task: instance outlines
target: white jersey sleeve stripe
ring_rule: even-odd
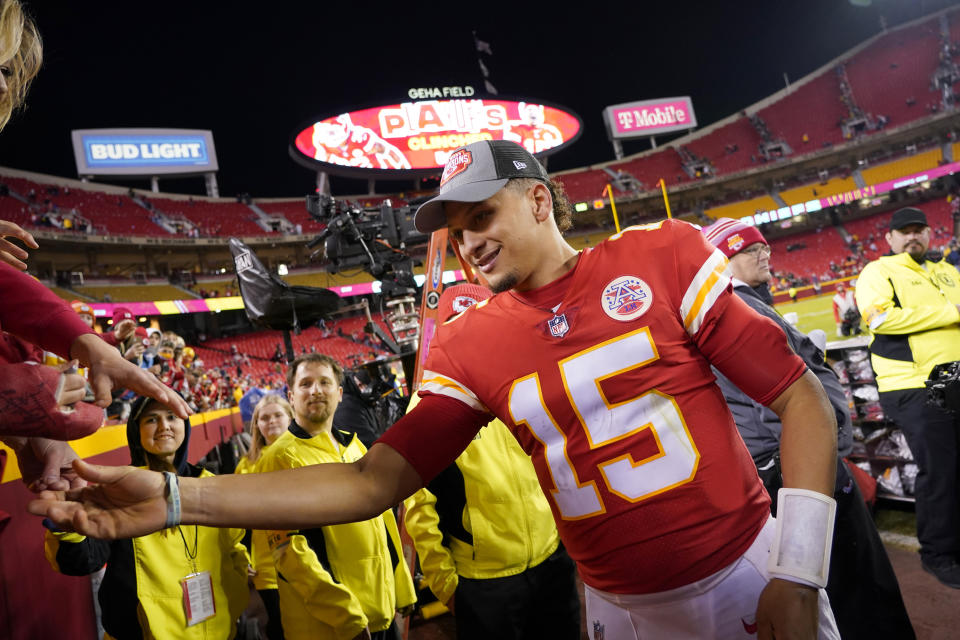
[[[424,370],[423,379],[419,390],[430,393],[450,397],[458,400],[475,410],[489,413],[489,409],[481,403],[474,393],[465,386],[457,381],[432,371]]]
[[[705,262],[694,277],[685,293],[681,302],[681,312],[685,328],[690,335],[696,335],[705,317],[716,301],[729,284],[729,279],[722,273],[727,265],[727,259],[719,250],[715,250]]]

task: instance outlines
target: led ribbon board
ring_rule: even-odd
[[[294,132],[290,145],[291,156],[305,166],[335,174],[386,178],[435,174],[442,168],[451,152],[461,146],[482,140],[513,140],[537,156],[547,156],[573,142],[581,133],[582,123],[578,115],[562,107],[531,101],[476,99],[426,100],[376,107],[340,114],[303,125]]]

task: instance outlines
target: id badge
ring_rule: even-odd
[[[201,622],[215,615],[216,609],[212,585],[212,579],[209,571],[201,571],[187,576],[181,580],[187,624],[188,627]]]

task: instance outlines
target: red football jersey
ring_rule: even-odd
[[[551,502],[561,536],[585,583],[602,590],[621,593],[650,593],[674,588],[702,579],[735,561],[748,548],[769,515],[769,501],[710,369],[710,361],[760,402],[769,402],[802,375],[806,366],[788,347],[781,330],[737,299],[722,273],[727,260],[691,225],[673,220],[631,228],[582,253],[575,268],[564,277],[532,293],[505,292],[471,308],[442,326],[431,344],[421,393],[449,396],[502,419],[532,458],[542,487]]]

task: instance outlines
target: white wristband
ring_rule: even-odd
[[[176,526],[181,523],[181,500],[179,488],[179,480],[176,474],[166,471],[163,472],[166,484],[166,496],[167,506],[165,528]]]
[[[771,576],[822,588],[826,586],[828,577],[836,506],[836,502],[833,498],[817,492],[803,489],[782,487],[778,492],[778,500],[775,538],[769,555],[768,570]]]

